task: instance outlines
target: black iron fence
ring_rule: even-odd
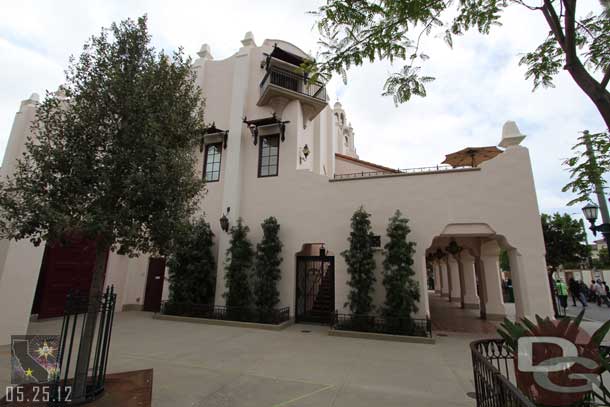
[[[504,339],[486,339],[472,342],[470,346],[472,356],[474,379],[477,407],[536,407],[536,404],[517,388],[513,354],[505,345]],[[572,407],[582,407],[605,406],[610,405],[610,399],[605,397],[603,393],[589,393],[582,401],[576,404],[571,404]],[[599,349],[602,355],[607,356],[610,352],[610,348],[603,346]],[[603,377],[599,377],[603,385]]]
[[[386,317],[370,315],[362,315],[346,314],[335,312],[332,319],[332,328],[338,330],[346,330],[385,334],[401,335],[425,337],[432,337],[431,326],[431,321],[428,319],[417,319],[393,317]]]
[[[235,307],[219,306],[207,304],[179,303],[166,301],[162,303],[160,314],[168,315],[224,320],[259,323],[276,324],[280,324],[289,320],[290,316],[290,307],[285,307],[277,309],[265,310],[255,308]]]
[[[71,400],[74,404],[90,401],[101,396],[104,390],[106,373],[108,362],[110,342],[111,338],[116,298],[113,287],[107,287],[106,291],[90,306],[90,298],[74,293],[67,296],[60,336],[60,341],[57,360],[59,373],[54,380],[53,405],[63,405],[63,400]],[[80,395],[73,392],[75,379],[73,375],[79,358],[87,355],[80,355],[80,347],[85,345],[84,330],[85,322],[93,312],[96,322],[96,334],[89,353],[89,373],[85,393]]]
[[[261,82],[260,86],[262,94],[267,86],[270,84],[274,85],[321,100],[322,101],[326,102],[326,89],[323,83],[317,82],[310,82],[305,76],[274,66],[270,66],[265,76]]]
[[[382,176],[395,176],[409,174],[420,174],[442,172],[449,172],[459,170],[472,170],[477,171],[481,168],[465,167],[454,167],[447,165],[436,165],[438,166],[423,167],[400,169],[396,169],[392,172],[389,170],[365,171],[353,173],[340,174],[336,174],[332,177],[336,180],[343,180],[371,177]]]

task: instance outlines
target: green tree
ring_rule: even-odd
[[[362,206],[351,216],[351,231],[348,240],[350,244],[349,249],[343,251],[341,255],[345,258],[349,279],[347,283],[350,288],[347,304],[353,314],[361,315],[365,315],[373,311],[372,296],[376,279],[374,274],[375,268],[375,261],[373,255],[373,251],[372,240],[373,236],[370,220],[370,214],[365,211]]]
[[[386,232],[389,240],[384,246],[385,252],[383,282],[386,292],[385,305],[383,309],[384,316],[408,318],[419,309],[416,304],[420,299],[420,295],[418,282],[414,280],[415,273],[413,269],[413,256],[415,252],[415,243],[407,240],[410,229],[407,218],[403,216],[398,209],[390,219]]]
[[[533,79],[534,88],[553,86],[553,78],[563,69],[567,70],[575,82],[596,106],[606,124],[610,129],[610,94],[607,89],[610,78],[610,21],[601,7],[577,10],[577,0],[460,0],[456,2],[449,0],[426,1],[418,0],[328,0],[315,13],[318,18],[317,25],[321,34],[319,56],[318,61],[310,61],[303,66],[311,75],[312,80],[329,78],[333,73],[339,73],[346,82],[346,70],[352,66],[375,60],[403,61],[403,68],[387,77],[383,95],[392,95],[396,103],[406,102],[414,95],[426,96],[425,84],[433,80],[430,76],[420,74],[421,66],[429,57],[423,50],[422,39],[426,37],[443,38],[448,45],[452,47],[454,37],[474,28],[481,34],[490,34],[492,27],[501,24],[502,13],[509,7],[521,8],[524,13],[539,13],[540,24],[548,27],[548,35],[537,48],[522,57],[520,63],[527,67],[526,78]]]
[[[565,160],[563,164],[570,174],[571,181],[562,188],[563,192],[571,192],[577,196],[569,202],[568,205],[573,205],[580,202],[590,202],[590,196],[606,190],[606,182],[603,175],[610,171],[610,143],[606,133],[591,133],[584,131],[582,135],[578,138],[578,142],[572,148],[575,155]]]
[[[173,251],[168,260],[170,285],[169,302],[176,303],[209,304],[214,302],[216,275],[216,264],[212,250],[214,235],[208,223],[201,217],[192,222],[186,223],[181,233],[177,236]]]
[[[585,236],[580,222],[565,214],[554,213],[553,215],[543,214],[541,216],[542,227],[546,251],[546,261],[551,273],[556,270],[561,265],[572,265],[577,264],[587,260],[587,247],[583,243]]]
[[[281,278],[281,274],[280,265],[283,259],[281,258],[282,243],[279,238],[279,234],[280,226],[275,217],[268,217],[261,225],[263,232],[263,239],[257,246],[257,250],[255,262],[255,289],[256,305],[258,309],[265,313],[274,309],[279,302],[279,292],[277,286],[278,282]]]
[[[227,291],[224,294],[227,307],[237,307],[248,308],[252,306],[252,291],[250,285],[253,258],[254,254],[251,243],[247,237],[249,230],[248,226],[244,225],[242,219],[239,218],[236,225],[231,228],[231,235],[230,246],[226,253],[226,268],[225,279]]]
[[[71,59],[62,93],[48,93],[38,109],[32,128],[34,135],[26,141],[24,153],[19,159],[14,173],[0,184],[0,229],[4,238],[28,239],[36,245],[46,242],[58,242],[74,234],[96,241],[96,262],[89,293],[93,300],[102,293],[108,250],[122,254],[167,253],[178,225],[192,214],[204,183],[195,174],[196,145],[204,127],[201,96],[193,76],[190,62],[180,50],[170,56],[155,50],[150,44],[146,17],[136,20],[127,20],[103,30],[86,43],[79,59]],[[84,397],[90,354],[96,322],[95,313],[90,312],[84,326],[84,333],[75,373],[74,400]],[[96,307],[92,299],[89,307]]]
[[[610,257],[608,254],[608,249],[604,247],[599,250],[598,254],[598,258],[593,260],[593,266],[598,269],[606,269],[610,267]]]

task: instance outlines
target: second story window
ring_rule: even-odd
[[[279,135],[262,136],[260,140],[259,153],[258,176],[263,177],[278,176],[279,160]]]
[[[204,172],[204,180],[207,182],[215,182],[219,181],[220,177],[221,163],[221,159],[222,143],[215,143],[206,145],[205,153]]]

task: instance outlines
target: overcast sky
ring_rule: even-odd
[[[380,96],[387,74],[398,68],[382,63],[369,64],[349,71],[347,87],[335,80],[328,86],[332,103],[339,97],[356,132],[355,142],[360,158],[392,167],[406,168],[435,165],[441,162],[446,154],[468,146],[496,145],[500,140],[502,123],[514,119],[527,137],[523,144],[530,149],[541,212],[580,212],[580,207],[565,207],[571,196],[561,192],[561,187],[569,180],[561,165],[581,130],[601,131],[603,123],[593,105],[576,86],[566,72],[560,72],[554,89],[542,89],[532,94],[532,82],[524,80],[524,68],[518,66],[519,55],[535,48],[546,35],[547,29],[541,14],[512,6],[503,19],[504,26],[493,29],[492,35],[484,37],[474,33],[455,39],[453,51],[438,39],[430,38],[424,42],[425,52],[432,57],[423,70],[438,79],[427,88],[429,96],[395,107],[391,98]],[[292,1],[176,1],[20,1],[2,2],[0,9],[0,151],[4,151],[14,116],[20,102],[34,92],[43,95],[45,90],[55,90],[61,82],[70,55],[79,53],[86,39],[114,21],[148,14],[150,32],[157,47],[172,51],[181,45],[194,59],[201,44],[208,43],[216,60],[226,58],[237,50],[246,31],[252,31],[259,46],[265,38],[279,38],[290,42],[315,55],[318,36],[313,27],[315,18],[307,13],[320,2]],[[598,5],[597,0],[582,0],[578,6],[587,11]]]

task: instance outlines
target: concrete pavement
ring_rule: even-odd
[[[245,407],[372,406],[402,407],[407,406],[474,406],[474,401],[465,394],[473,391],[472,368],[468,344],[477,337],[466,334],[451,333],[446,337],[437,337],[437,345],[386,342],[361,339],[331,337],[327,335],[327,327],[296,325],[280,332],[154,320],[149,313],[137,312],[117,313],[113,332],[109,372],[154,368],[153,406]],[[59,330],[60,320],[30,323],[30,333],[53,334]],[[6,348],[0,350],[0,389],[9,384],[9,356]]]

